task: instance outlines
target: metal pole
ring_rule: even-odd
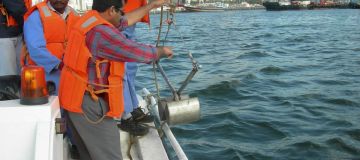
[[[180,145],[171,131],[171,130],[166,122],[162,125],[162,127],[161,128],[165,134],[174,150],[178,158],[178,159],[183,160],[188,160],[187,156],[186,155],[182,149]],[[160,119],[157,108],[158,108],[157,103],[155,99],[146,88],[143,88],[143,93],[146,94],[144,95],[150,99],[151,107],[152,105],[155,109],[156,107],[156,115],[155,115],[157,119]],[[151,97],[148,97],[149,95]]]
[[[173,94],[174,98],[175,101],[179,101],[179,99],[180,99],[178,94],[177,93],[177,92],[173,86],[171,84],[168,78],[165,73],[165,72],[162,67],[159,63],[160,62],[156,62],[156,64],[159,70],[165,81],[168,85],[170,89]]]
[[[163,132],[164,132],[173,148],[175,151],[178,158],[178,159],[183,160],[188,160],[188,159],[186,155],[177,141],[175,137],[171,131],[168,125],[166,124],[168,123],[166,123],[162,125]]]

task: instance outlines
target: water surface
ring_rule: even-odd
[[[193,96],[199,97],[201,105],[201,120],[192,124],[173,126],[173,131],[186,153],[189,159],[217,159],[221,160],[244,159],[360,159],[360,10],[342,9],[314,10],[271,12],[260,10],[238,11],[209,13],[176,13],[176,19],[177,29],[171,28],[165,44],[175,46],[176,55],[173,60],[165,60],[161,61],[172,83],[178,88],[192,67],[187,55],[187,51],[191,51],[202,68],[189,85],[185,92]],[[159,15],[151,15],[152,22],[151,29],[144,25],[140,25],[137,32],[139,41],[155,45]],[[146,86],[155,93],[154,83],[151,66],[141,65],[137,83],[139,87]],[[160,79],[161,96],[169,95],[169,90],[164,82]],[[180,32],[183,37],[183,42],[180,38]]]

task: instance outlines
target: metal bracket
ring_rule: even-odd
[[[66,131],[66,126],[65,119],[61,118],[56,118],[55,121],[55,128],[56,134],[64,134]]]

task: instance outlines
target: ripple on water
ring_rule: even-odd
[[[337,80],[314,80],[314,82],[315,82],[322,85],[344,85],[351,84],[351,83],[347,81]]]
[[[266,57],[270,55],[265,51],[251,50],[252,51],[248,51],[243,54],[240,55],[236,57],[236,59],[241,58],[239,59],[246,58],[253,58]]]
[[[360,129],[352,129],[354,130],[350,130],[346,131],[347,136],[348,135],[353,139],[358,141],[359,143],[360,141]]]
[[[240,81],[234,80],[231,81],[222,81],[216,84],[208,86],[207,88],[202,90],[198,91],[199,94],[206,96],[213,96],[226,97],[230,98],[233,97],[237,97],[241,95],[237,92],[236,88],[241,84]]]
[[[326,126],[339,129],[342,128],[349,128],[353,126],[354,125],[350,122],[346,120],[340,119],[330,119],[332,120],[327,120],[324,125],[325,126]]]
[[[302,142],[298,142],[290,145],[297,148],[301,148],[314,149],[321,149],[322,147],[321,145],[314,142],[308,141],[304,141]]]
[[[243,139],[242,142],[250,142],[261,138],[262,142],[278,140],[285,138],[287,136],[286,133],[283,132],[274,125],[268,122],[263,121],[247,120],[242,120],[242,122],[240,125],[240,126],[242,129],[241,138]]]
[[[261,72],[265,74],[277,74],[275,75],[280,74],[288,71],[286,70],[276,66],[266,66],[268,67],[261,68],[260,71]]]
[[[315,142],[307,140],[301,141],[292,142],[292,140],[291,140],[286,143],[291,143],[284,146],[280,145],[278,151],[277,149],[276,153],[280,153],[275,155],[277,156],[281,159],[284,159],[284,157],[288,157],[285,159],[306,159],[310,158],[321,159],[327,159],[323,156],[320,155],[325,155],[326,157],[326,154],[324,154],[326,151],[325,147]]]
[[[208,160],[212,159],[227,160],[233,160],[252,159],[267,159],[271,157],[269,157],[256,152],[247,151],[246,149],[239,149],[242,147],[238,146],[239,147],[226,145],[219,143],[215,143],[210,141],[204,142],[206,141],[202,141],[194,140],[194,141],[187,143],[183,144],[185,151],[187,147],[188,148],[192,148],[192,149],[188,151],[185,152],[187,153],[191,153],[187,155],[189,159],[200,160]],[[200,152],[195,152],[197,151],[202,151]]]
[[[326,99],[325,101],[328,103],[337,105],[346,106],[351,106],[358,107],[359,105],[359,104],[351,100],[343,98],[334,98],[330,99]]]
[[[360,155],[360,148],[354,146],[350,144],[348,144],[342,140],[343,139],[338,137],[336,138],[332,138],[326,141],[326,145],[327,144],[333,148],[339,151],[343,151],[352,155]]]
[[[356,51],[360,51],[360,48],[354,48],[351,50]]]
[[[270,38],[274,36],[274,34],[270,33],[267,33],[263,34],[254,36],[254,39],[266,38]]]

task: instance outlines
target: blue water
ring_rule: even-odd
[[[187,51],[191,51],[202,68],[185,90],[189,95],[199,97],[201,105],[201,120],[191,124],[174,126],[172,129],[189,159],[215,159],[220,160],[245,159],[360,159],[360,10],[343,9],[313,10],[272,12],[261,10],[239,11],[208,13],[176,13],[176,28],[171,28],[165,45],[175,46],[176,55],[172,60],[162,60],[161,62],[173,84],[178,88],[192,67],[187,55]],[[155,44],[159,20],[159,15],[151,15],[152,22],[151,29],[142,24],[138,29],[139,41],[151,44]],[[145,86],[155,91],[151,65],[141,65],[139,75],[137,79],[138,86]],[[166,85],[160,80],[161,96],[167,96],[170,92]]]

